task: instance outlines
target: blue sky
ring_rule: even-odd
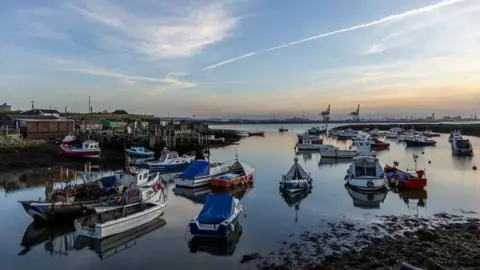
[[[37,107],[55,107],[63,111],[65,106],[74,111],[87,111],[89,95],[95,111],[122,109],[137,113],[210,116],[269,115],[274,112],[278,117],[300,115],[302,111],[312,118],[331,103],[333,115],[343,116],[361,104],[364,115],[447,114],[468,115],[479,112],[480,60],[480,0],[405,0],[401,1],[351,0],[294,1],[278,0],[177,0],[168,1],[138,0],[30,0],[18,1],[8,0],[3,2],[0,12],[0,102],[5,101],[20,109],[29,108],[29,100],[35,100]]]

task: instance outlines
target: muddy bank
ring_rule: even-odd
[[[246,254],[241,262],[246,263],[251,260],[251,268],[264,269],[399,269],[402,262],[424,269],[480,269],[480,219],[472,217],[446,214],[442,213],[430,218],[405,216],[381,216],[374,222],[342,222],[334,224],[325,221],[320,225],[322,232],[316,230],[306,231],[300,235],[292,235],[281,243],[282,248],[262,257],[260,254]]]
[[[457,129],[461,130],[462,134],[470,136],[476,136],[480,137],[480,124],[453,124],[431,123],[426,123],[422,124],[405,124],[399,125],[405,128],[415,128],[415,130],[422,131],[428,129],[432,130],[433,132],[444,133],[449,133],[453,130]],[[400,126],[397,124],[353,124],[351,125],[342,125],[341,129],[342,128],[351,128],[356,130],[360,130],[366,128],[372,129],[376,128],[380,130],[388,130],[393,127]]]

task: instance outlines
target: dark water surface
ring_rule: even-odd
[[[237,190],[235,196],[241,197],[245,214],[240,220],[243,231],[241,235],[235,235],[231,245],[216,251],[199,250],[195,253],[191,253],[185,238],[187,224],[201,208],[202,195],[209,191],[179,189],[174,193],[174,185],[169,185],[169,204],[163,219],[125,235],[123,239],[101,243],[104,249],[112,249],[104,254],[99,251],[99,244],[77,239],[72,225],[46,229],[30,227],[31,220],[17,201],[43,197],[44,192],[43,181],[48,180],[49,176],[16,175],[0,175],[2,179],[7,178],[20,189],[13,191],[0,190],[0,249],[2,270],[17,269],[184,269],[226,269],[244,269],[248,267],[239,263],[243,255],[255,252],[266,254],[278,248],[282,239],[316,225],[323,219],[334,222],[345,220],[370,221],[377,215],[414,215],[427,216],[440,212],[480,211],[478,191],[480,187],[480,171],[472,171],[472,164],[480,165],[480,161],[477,157],[462,158],[452,157],[446,134],[442,134],[436,147],[410,149],[390,139],[391,149],[377,154],[383,165],[398,159],[401,168],[413,168],[412,154],[419,154],[418,166],[425,169],[429,182],[425,193],[398,194],[393,192],[369,197],[349,192],[344,186],[344,177],[349,162],[337,163],[323,159],[315,152],[299,154],[299,161],[306,171],[311,172],[314,182],[314,189],[298,205],[285,201],[279,193],[278,186],[282,173],[286,173],[293,162],[296,139],[295,133],[302,131],[310,125],[284,125],[291,130],[283,134],[278,133],[278,125],[252,126],[222,126],[226,129],[267,130],[266,136],[245,138],[238,145],[212,150],[212,160],[224,161],[233,160],[236,151],[241,160],[255,167],[255,187],[250,190]],[[471,137],[476,153],[480,153],[480,139]],[[350,142],[345,143],[327,139],[325,143],[332,143],[342,147],[348,147]],[[187,199],[188,192],[198,196]],[[88,243],[98,250],[89,250]],[[41,185],[33,188],[29,185]],[[418,198],[421,202],[418,207]]]

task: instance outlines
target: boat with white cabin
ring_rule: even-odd
[[[369,132],[370,135],[373,136],[385,136],[386,132],[387,131],[380,131],[380,130],[376,128],[370,131]]]
[[[153,220],[163,214],[166,208],[167,204],[166,200],[161,200],[161,192],[157,192],[152,198],[147,201],[143,201],[136,203],[128,203],[122,207],[114,208],[101,212],[96,213],[76,219],[74,224],[77,235],[80,235],[97,239],[101,239],[113,235],[118,234],[143,225]],[[134,200],[137,198],[129,198],[129,200]]]
[[[450,144],[451,144],[452,153],[456,155],[473,155],[473,146],[469,139],[463,138],[463,136],[457,137],[459,136],[455,136],[451,142]]]
[[[449,138],[449,142],[451,142],[456,139],[461,139],[462,137],[462,135],[460,131],[458,130],[454,130],[450,133]]]
[[[59,143],[64,144],[72,144],[76,139],[76,137],[72,135],[68,135],[66,136],[65,136],[63,140]]]
[[[349,128],[345,130],[341,130],[341,131],[336,133],[336,136],[338,140],[347,140],[351,139],[357,135],[358,133],[358,132],[350,128]]]
[[[307,130],[308,133],[312,135],[319,135],[327,133],[327,126],[325,125],[321,127],[315,127],[315,126]]]
[[[351,162],[350,166],[345,177],[348,185],[353,188],[364,191],[374,191],[383,190],[387,188],[384,177],[384,169],[380,164],[378,158],[370,156],[365,156],[361,155],[353,158]]]
[[[78,158],[99,158],[101,153],[101,150],[97,141],[89,140],[87,140],[82,142],[81,146],[77,146],[72,144],[60,144],[60,150],[61,154],[67,157]]]
[[[337,147],[331,145],[330,144],[328,148],[319,150],[322,158],[350,158],[361,155],[374,156],[376,156],[376,151],[373,151],[371,147],[371,143],[369,139],[368,141],[359,141],[355,142],[355,148],[357,149],[341,149]]]
[[[403,132],[404,133],[399,133],[397,137],[397,140],[400,141],[405,141],[405,138],[408,137],[412,137],[417,134],[420,134],[414,130],[416,129],[410,129]]]
[[[294,163],[286,174],[282,175],[282,179],[280,182],[280,189],[288,194],[294,194],[308,190],[312,189],[312,183],[313,181],[309,173],[308,173],[302,168],[298,162],[298,158],[296,156],[294,159]]]
[[[227,163],[213,162],[202,160],[194,160],[188,167],[185,171],[175,176],[174,179],[175,185],[178,187],[182,187],[193,188],[210,185],[211,180],[218,176],[222,175],[228,172],[231,166]]]
[[[165,147],[158,160],[153,162],[147,162],[145,165],[147,168],[153,171],[170,170],[179,170],[187,168],[190,163],[194,160],[194,155],[187,155],[179,156],[178,152],[174,151],[170,151]]]
[[[398,138],[399,134],[403,133],[404,132],[403,128],[397,127],[393,127],[389,129],[390,130],[386,132],[385,135],[386,138],[393,139]]]
[[[437,142],[434,140],[428,138],[422,134],[420,133],[418,133],[411,137],[405,137],[405,142],[408,147],[412,147],[431,146],[435,146]]]
[[[328,148],[328,145],[324,145],[323,143],[323,139],[319,138],[318,135],[308,135],[310,136],[306,136],[302,137],[301,141],[296,144],[296,148],[299,150],[318,150],[324,148]]]

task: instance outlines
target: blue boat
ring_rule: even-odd
[[[135,157],[151,157],[155,155],[156,154],[152,151],[151,151],[144,147],[132,147],[130,148],[125,150],[128,155]]]
[[[293,194],[312,189],[312,179],[310,175],[298,164],[298,159],[296,156],[294,159],[294,163],[287,173],[282,176],[282,180],[280,182],[280,189],[284,191],[289,194]]]
[[[238,221],[238,217],[243,210],[240,201],[232,196],[231,194],[210,194],[207,198],[202,210],[200,212],[189,224],[190,232],[193,237],[214,237],[225,238],[235,231],[235,226]]]

